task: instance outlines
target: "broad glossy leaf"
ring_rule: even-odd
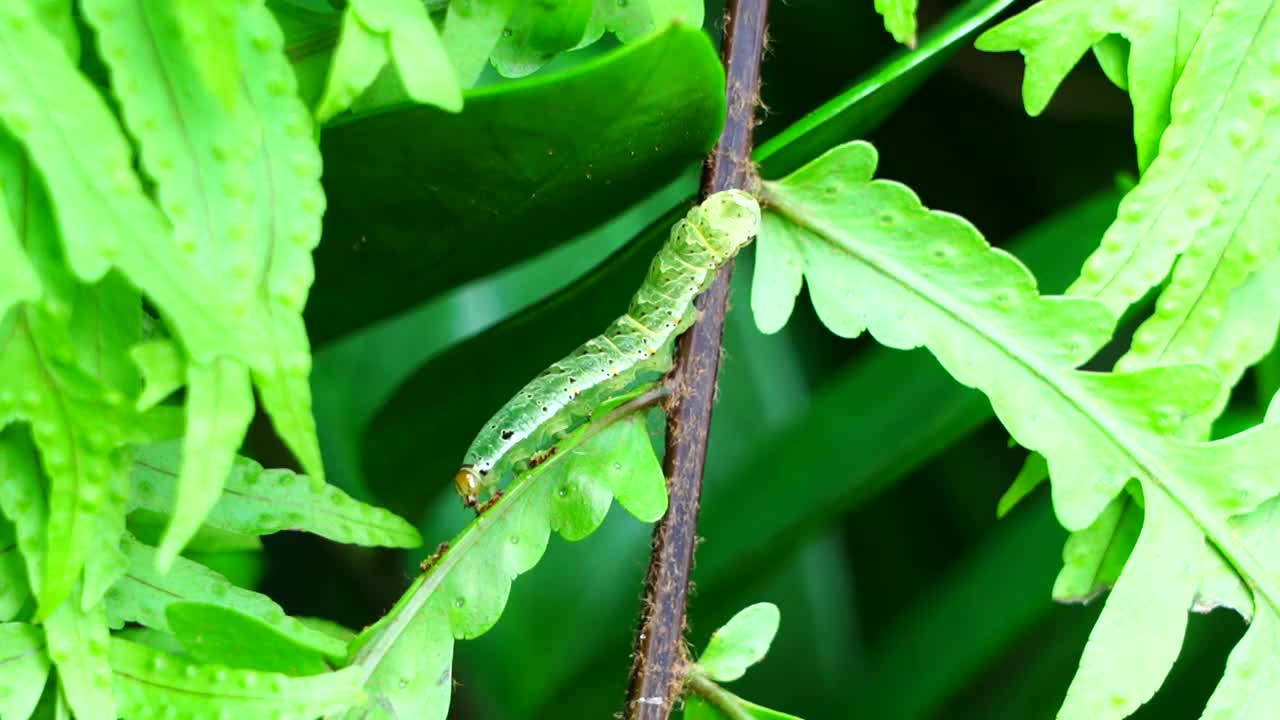
[[[292,677],[281,674],[194,663],[175,655],[127,640],[112,638],[110,642],[111,667],[116,672],[114,686],[117,705],[124,720],[140,720],[154,716],[155,708],[162,707],[176,720],[191,720],[220,712],[232,717],[310,720],[327,713],[340,711],[361,700],[359,668],[349,668],[308,677]]]
[[[318,343],[405,309],[437,293],[539,253],[595,225],[670,180],[709,149],[719,131],[723,110],[723,69],[706,35],[697,30],[673,29],[564,72],[470,93],[463,113],[452,115],[426,106],[389,110],[327,129],[322,138],[329,205],[325,224],[326,240],[318,250],[319,283],[307,310],[312,336]],[[423,218],[432,218],[430,232],[424,235]]]
[[[507,486],[504,496],[423,564],[425,570],[392,611],[357,638],[351,663],[368,673],[369,703],[346,716],[365,718],[444,718],[450,702],[453,638],[474,638],[491,628],[505,607],[513,579],[536,564],[545,550],[552,528],[569,537],[580,537],[594,530],[603,519],[612,496],[663,500],[635,503],[628,508],[642,517],[659,517],[665,509],[665,494],[637,488],[643,485],[665,488],[665,481],[648,437],[642,415],[630,415],[593,434],[592,425],[584,425],[556,444],[557,452]],[[609,402],[599,412],[608,413]]]
[[[294,530],[310,532],[337,542],[370,546],[415,547],[421,544],[421,538],[413,526],[388,511],[356,501],[337,488],[286,470],[267,470],[252,460],[237,455],[223,485],[224,490],[203,520],[204,526],[246,536],[266,535],[283,530]],[[140,449],[133,468],[133,500],[135,506],[159,513],[168,511],[174,504],[180,453],[177,443],[159,443]]]
[[[300,644],[268,623],[235,610],[217,604],[184,601],[170,604],[165,609],[166,620],[171,631],[194,660],[201,663],[225,665],[241,669],[283,673],[296,676],[321,674],[329,669],[322,654],[310,647]]]
[[[770,603],[757,603],[741,610],[714,634],[697,662],[697,666],[710,678],[719,682],[731,682],[743,676],[748,668],[763,659],[778,630],[780,615],[778,607]]]
[[[1227,517],[1252,510],[1279,490],[1263,470],[1275,427],[1266,426],[1214,443],[1188,443],[1166,435],[1217,394],[1216,379],[1193,366],[1156,368],[1138,373],[1094,374],[1073,370],[1106,342],[1111,319],[1100,304],[1082,299],[1039,296],[1027,271],[1005,254],[990,249],[971,227],[954,217],[925,210],[906,188],[883,181],[870,181],[875,156],[868,146],[855,144],[836,149],[783,182],[765,187],[772,210],[758,246],[778,259],[758,266],[777,276],[761,283],[752,307],[763,308],[789,303],[795,279],[787,276],[802,267],[820,318],[840,335],[855,335],[868,328],[879,341],[894,347],[927,346],[954,377],[987,393],[1000,419],[1019,443],[1042,452],[1049,464],[1057,516],[1068,529],[1082,530],[1135,476],[1160,519],[1143,522],[1153,535],[1149,552],[1127,564],[1119,581],[1127,591],[1113,596],[1094,631],[1075,687],[1061,717],[1123,717],[1152,695],[1176,657],[1181,630],[1121,621],[1136,605],[1162,607],[1167,625],[1173,603],[1185,611],[1203,574],[1207,538],[1270,606],[1280,597],[1251,547],[1228,527]],[[1123,666],[1102,666],[1108,649],[1123,646],[1138,657]],[[1161,550],[1176,540],[1177,548],[1168,556]]]
[[[38,703],[50,669],[50,661],[46,652],[44,632],[38,627],[23,623],[2,623],[0,627],[0,666],[5,669],[0,675],[0,717],[24,720],[29,717]]]
[[[285,614],[279,606],[266,596],[234,586],[219,574],[197,563],[179,556],[166,574],[156,571],[153,549],[129,538],[125,542],[125,550],[130,560],[129,571],[107,592],[106,601],[108,619],[113,627],[119,628],[126,622],[134,622],[163,631],[169,631],[166,612],[169,605],[185,601],[217,604],[259,619],[296,642],[332,657],[340,657],[346,653],[346,644],[327,634],[312,629]]]

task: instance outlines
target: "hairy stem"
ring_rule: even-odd
[[[720,361],[722,337],[732,263],[726,263],[709,289],[696,302],[701,318],[678,342],[674,368],[667,382],[673,393],[669,406],[664,469],[668,479],[669,509],[655,530],[643,604],[624,714],[626,720],[666,720],[683,685],[688,663],[684,643],[687,597],[692,566],[710,421]],[[759,88],[759,67],[764,41],[768,0],[729,0],[723,50],[727,77],[727,117],[722,137],[705,164],[701,191],[703,196],[731,188],[754,189],[757,182],[751,160],[752,139]]]
[[[699,672],[690,672],[686,680],[686,687],[688,692],[705,700],[718,709],[724,716],[733,720],[753,720],[752,716],[745,710],[741,699]]]

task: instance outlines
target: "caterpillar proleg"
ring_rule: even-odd
[[[708,286],[718,270],[753,238],[762,218],[755,198],[739,189],[713,193],[673,226],[669,238],[654,259],[644,281],[624,313],[600,335],[588,341],[533,379],[489,419],[472,443],[455,478],[455,487],[468,506],[475,506],[482,489],[493,484],[486,476],[516,461],[543,435],[542,430],[555,419],[576,411],[587,413],[597,404],[636,379],[639,370],[654,368],[654,360],[668,364],[672,342],[694,321],[693,299]]]

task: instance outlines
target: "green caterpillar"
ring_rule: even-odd
[[[754,197],[737,189],[713,194],[674,225],[669,238],[654,259],[643,284],[631,300],[628,310],[603,332],[539,374],[497,412],[476,436],[455,476],[455,487],[467,506],[475,507],[482,489],[492,485],[485,479],[494,469],[522,453],[516,450],[537,443],[552,420],[576,409],[588,412],[608,395],[634,380],[635,370],[651,367],[654,359],[668,358],[672,341],[694,321],[693,299],[709,285],[717,270],[751,240],[758,230],[762,213]]]

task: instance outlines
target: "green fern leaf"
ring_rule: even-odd
[[[40,628],[23,623],[0,623],[0,666],[6,668],[0,681],[0,717],[24,720],[32,714],[44,689],[50,666],[50,661],[46,652],[44,634]]]
[[[187,403],[188,427],[182,442],[183,456],[193,460],[183,463],[177,482],[171,522],[158,550],[157,561],[161,570],[166,570],[193,535],[222,492],[223,482],[231,468],[235,450],[246,432],[254,410],[254,401],[248,370],[234,359],[219,359],[208,365],[189,365]]]
[[[188,0],[172,4],[177,28],[188,54],[208,89],[225,105],[230,106],[239,100],[239,83],[240,71],[238,54],[227,50],[235,47],[239,29],[239,13],[235,4],[219,0]]]
[[[1260,720],[1273,716],[1280,703],[1280,634],[1280,615],[1273,604],[1262,602],[1259,597],[1249,627],[1230,655],[1221,681],[1210,699],[1202,716],[1203,720]],[[1280,524],[1280,499],[1273,499],[1251,514],[1233,520],[1232,527],[1257,549],[1261,561],[1274,568],[1280,560],[1280,545],[1276,539],[1276,529]],[[1273,422],[1276,408],[1273,403],[1267,422]]]
[[[109,477],[101,508],[97,515],[95,545],[86,558],[83,579],[83,591],[80,600],[82,608],[86,610],[98,604],[106,592],[127,570],[128,559],[122,548],[126,532],[126,512],[129,490],[129,469],[132,464],[132,451],[119,449],[112,458]]]
[[[706,648],[697,661],[698,668],[712,679],[721,682],[731,682],[742,677],[748,668],[764,658],[778,630],[780,619],[779,608],[771,603],[757,603],[741,610],[723,626],[714,632]]]
[[[353,105],[371,85],[385,67],[394,67],[406,100],[433,105],[455,112],[462,108],[461,90],[440,36],[422,3],[415,0],[351,0],[344,11],[341,34],[330,67],[325,89],[316,111],[317,120],[323,122]]]
[[[299,677],[212,665],[198,664],[154,648],[114,637],[110,643],[111,666],[115,673],[115,692],[122,719],[155,717],[155,708],[161,707],[175,720],[194,720],[222,714],[228,717],[267,718],[274,720],[311,720],[325,713],[338,711],[360,701],[361,695],[359,670],[350,668],[315,676]]]
[[[334,486],[315,482],[286,470],[265,470],[259,463],[237,456],[225,483],[225,490],[203,521],[205,526],[245,535],[263,535],[285,530],[306,531],[337,542],[369,546],[418,547],[422,537],[412,525],[389,511],[356,501]],[[176,443],[161,443],[140,449],[133,472],[133,499],[137,506],[159,513],[173,507],[180,454]]]
[[[6,519],[0,516],[0,621],[8,621],[14,619],[31,593],[26,577],[26,571],[17,542],[14,526]],[[9,479],[0,474],[0,483]]]
[[[867,329],[882,343],[902,349],[926,345],[955,378],[987,394],[999,418],[1019,443],[1043,454],[1049,465],[1056,513],[1068,530],[1084,530],[1123,489],[1129,478],[1137,478],[1147,511],[1143,529],[1090,640],[1060,718],[1122,718],[1151,697],[1176,658],[1189,607],[1210,561],[1210,541],[1253,590],[1256,604],[1280,608],[1280,587],[1257,552],[1231,525],[1229,517],[1251,512],[1280,489],[1268,467],[1280,426],[1265,426],[1213,443],[1192,443],[1168,436],[1217,394],[1216,377],[1196,366],[1154,368],[1134,373],[1097,374],[1074,370],[1107,342],[1112,317],[1101,304],[1081,298],[1038,296],[1030,274],[1009,255],[989,247],[972,227],[958,218],[925,209],[906,187],[871,179],[876,157],[869,145],[855,142],[835,149],[781,182],[765,184],[770,209],[760,239],[752,308],[789,307],[804,272],[817,313],[838,335],[855,336]],[[771,327],[779,321],[777,311],[763,314]],[[1146,621],[1132,621],[1139,606]]]
[[[1087,602],[1114,585],[1137,541],[1142,525],[1142,511],[1127,493],[1114,499],[1099,515],[1089,527],[1071,534],[1063,548],[1063,567],[1055,581],[1052,597],[1059,602]]]
[[[473,0],[466,4],[450,2],[441,35],[441,40],[447,56],[455,71],[458,81],[463,88],[472,87],[478,80],[509,22],[523,4],[522,0]]]
[[[1280,36],[1280,19],[1266,11],[1265,3],[1220,2],[1178,76],[1166,67],[1156,75],[1178,79],[1173,95],[1163,94],[1160,107],[1171,107],[1171,117],[1160,144],[1160,151],[1121,205],[1118,219],[1104,236],[1101,247],[1087,261],[1080,277],[1068,293],[1096,297],[1118,314],[1166,275],[1179,254],[1186,253],[1171,287],[1163,293],[1153,323],[1135,337],[1135,349],[1146,356],[1165,349],[1165,337],[1181,323],[1212,329],[1226,294],[1273,251],[1274,241],[1254,230],[1232,239],[1233,231],[1247,222],[1248,214],[1266,215],[1278,189],[1269,175],[1278,153],[1259,140],[1273,124],[1268,110],[1274,103],[1266,51]],[[1153,6],[1165,23],[1177,22],[1177,15]],[[1213,274],[1215,256],[1227,258],[1222,272]],[[1257,37],[1257,43],[1237,43],[1238,37]],[[1203,297],[1202,309],[1196,309],[1194,299]],[[1173,48],[1171,35],[1160,42]]]
[[[57,671],[59,684],[78,720],[117,720],[112,695],[112,670],[108,654],[109,633],[103,607],[99,605],[84,612],[76,602],[65,602],[43,622],[49,655]]]
[[[674,23],[701,28],[704,18],[704,3],[700,0],[561,0],[542,7],[516,0],[470,0],[466,2],[450,3],[442,34],[443,44],[463,87],[473,87],[490,59],[501,74],[510,77],[527,75],[542,67],[560,51],[588,46],[598,41],[606,31],[614,33],[622,43],[628,43],[665,28]]]
[[[310,120],[292,93],[292,76],[279,49],[279,31],[265,9],[252,3],[240,9],[244,96],[232,112],[220,112],[212,97],[199,94],[169,95],[158,84],[175,78],[192,81],[195,70],[174,32],[149,33],[174,25],[166,3],[145,7],[100,0],[85,7],[97,27],[131,127],[142,141],[144,165],[157,180],[158,194],[173,225],[174,242],[169,242],[169,227],[143,194],[129,166],[128,149],[105,105],[59,51],[55,40],[19,8],[7,8],[15,19],[5,27],[16,48],[7,76],[17,82],[28,61],[41,63],[39,89],[0,107],[0,113],[31,150],[60,196],[54,199],[70,264],[82,279],[92,280],[102,275],[108,257],[119,265],[132,283],[147,292],[177,329],[191,358],[188,381],[214,379],[206,370],[218,358],[233,366],[238,362],[251,370],[278,429],[312,476],[323,477],[305,379],[310,361],[298,315],[311,280],[310,251],[316,241],[323,202],[317,179],[319,162],[310,139]],[[243,418],[193,417],[188,428],[198,431],[211,425],[222,428],[218,451],[227,463],[240,438],[227,430],[248,421]],[[86,173],[77,149],[66,146],[65,137],[93,138],[108,180]],[[178,515],[199,515],[199,507],[184,506]],[[76,110],[57,111],[57,104],[70,102]]]
[[[1018,50],[1026,57],[1027,68],[1023,86],[1024,104],[1028,113],[1036,116],[1046,107],[1057,87],[1090,47],[1102,43],[1109,34],[1117,33],[1130,41],[1126,82],[1134,107],[1134,130],[1140,169],[1150,166],[1165,128],[1170,124],[1171,99],[1177,82],[1215,5],[1214,0],[1174,0],[1175,9],[1162,0],[1042,0],[1031,8],[981,35],[976,42],[978,49],[995,52]],[[1220,81],[1231,77],[1229,68],[1218,68]],[[1229,0],[1218,7],[1248,4]]]
[[[185,362],[176,344],[169,339],[147,341],[136,345],[130,350],[130,354],[142,375],[144,384],[143,390],[137,401],[137,407],[140,411],[151,408],[182,387],[186,373]]]
[[[342,717],[352,719],[409,717],[430,720],[446,716],[452,688],[450,681],[454,638],[476,638],[494,625],[505,606],[513,579],[532,568],[544,554],[552,528],[568,539],[583,538],[601,524],[614,495],[630,513],[649,523],[666,512],[665,481],[641,415],[630,415],[599,430],[600,421],[580,427],[555,445],[555,452],[541,464],[516,478],[506,489],[505,495],[425,563],[423,573],[388,614],[360,635],[354,643],[351,664],[363,670],[369,701]],[[627,397],[599,407],[596,418],[604,417]]]
[[[886,30],[892,35],[897,42],[912,48],[916,47],[917,20],[916,22],[917,0],[875,0],[875,9],[883,16]]]
[[[11,313],[0,313],[0,327],[8,327],[6,352],[0,350],[0,424],[16,418],[30,421],[57,496],[51,510],[56,523],[46,527],[55,550],[42,565],[51,581],[32,584],[49,592],[39,593],[41,617],[48,614],[66,596],[87,561],[91,567],[83,606],[90,607],[120,563],[112,550],[112,529],[123,525],[123,497],[110,481],[118,447],[125,443],[125,433],[103,423],[132,420],[127,412],[117,411],[122,393],[130,390],[131,376],[112,359],[113,353],[132,340],[138,325],[123,319],[140,308],[136,295],[114,276],[92,287],[77,286],[62,267],[48,201],[39,183],[30,182],[31,167],[11,137],[0,137],[0,184],[7,188],[0,211],[0,234],[9,236],[29,277],[16,276],[27,302]],[[22,237],[17,236],[11,217],[24,217]],[[89,553],[89,547],[102,539],[102,553]],[[80,368],[92,368],[98,376],[90,377]],[[94,539],[94,527],[106,536]]]
[[[703,27],[706,5],[700,0],[631,0],[621,3],[616,0],[595,0],[595,7],[582,46],[596,42],[605,31],[613,33],[622,43],[629,43],[674,24],[695,28]]]
[[[554,0],[550,2],[527,2],[519,7],[509,21],[491,55],[491,61],[499,73],[507,77],[521,77],[535,72],[556,55],[577,46],[582,41],[593,13],[594,0]]]
[[[11,308],[18,302],[35,300],[40,294],[40,284],[35,272],[27,258],[8,212],[0,212],[0,322],[4,321]],[[0,167],[19,167],[12,156],[17,150],[12,140],[6,137],[0,139]],[[11,187],[10,183],[13,179],[10,173],[2,173],[0,177],[0,202],[10,194],[22,195],[20,189]],[[0,207],[8,207],[8,201],[0,203]]]
[[[321,674],[329,669],[322,654],[307,646],[300,644],[271,625],[238,611],[215,604],[191,602],[175,602],[166,607],[166,619],[174,635],[194,660],[202,663],[227,665],[241,669],[283,673],[296,676]]]
[[[342,657],[346,652],[346,644],[328,634],[315,630],[286,615],[278,605],[265,596],[236,587],[219,574],[193,561],[179,556],[167,573],[160,573],[155,568],[153,549],[126,536],[124,548],[130,560],[129,570],[106,595],[107,618],[112,627],[119,628],[126,622],[134,622],[166,632],[170,631],[166,613],[168,606],[176,602],[195,602],[216,604],[260,620],[295,642],[331,657]]]
[[[0,510],[13,524],[17,546],[26,569],[26,582],[32,593],[39,598],[44,572],[48,510],[41,475],[36,462],[34,446],[26,432],[16,426],[0,429]]]
[[[1233,388],[1248,368],[1263,358],[1275,344],[1280,323],[1280,256],[1275,256],[1229,295],[1213,333],[1199,350],[1201,361],[1217,369],[1222,379],[1217,397],[1201,411],[1189,417],[1176,429],[1180,436],[1191,439],[1207,439],[1213,421],[1225,408]],[[1090,528],[1071,535],[1064,551],[1064,566],[1055,585],[1054,599],[1069,602],[1085,602],[1113,585],[1136,539],[1141,523],[1141,512],[1132,496],[1124,495],[1114,501]],[[1251,615],[1252,601],[1241,579],[1217,552],[1211,555],[1205,578],[1195,600],[1195,610],[1206,611],[1218,607],[1231,607],[1247,618]]]

